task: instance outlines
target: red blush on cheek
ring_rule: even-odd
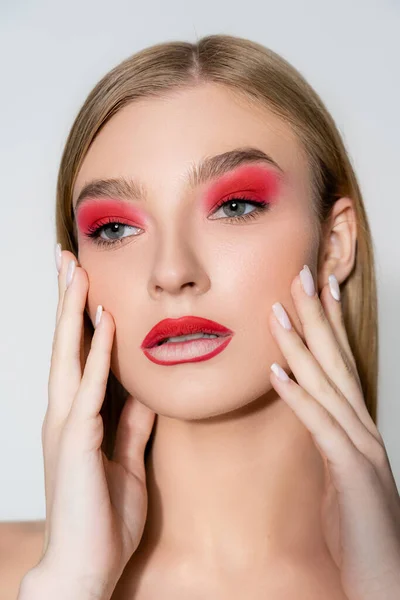
[[[90,229],[94,227],[98,221],[107,218],[111,218],[125,223],[131,225],[141,227],[147,221],[138,208],[122,202],[113,200],[102,200],[90,199],[83,204],[79,210],[77,216],[77,222],[79,230],[86,235],[90,232]]]
[[[245,193],[255,200],[266,201],[271,204],[276,202],[279,189],[281,176],[270,169],[257,165],[246,165],[224,176],[208,190],[204,201],[207,210],[212,209],[217,202],[227,196],[233,193]]]

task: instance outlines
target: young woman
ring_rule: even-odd
[[[76,118],[65,146],[59,173],[56,204],[59,298],[49,381],[49,402],[43,427],[46,498],[45,538],[41,560],[22,580],[19,600],[40,598],[138,600],[211,598],[365,600],[400,598],[400,500],[383,441],[376,425],[377,367],[377,310],[373,250],[369,226],[358,183],[338,130],[318,95],[294,68],[272,51],[252,41],[228,35],[209,35],[196,43],[168,42],[142,50],[113,69],[94,87]]]

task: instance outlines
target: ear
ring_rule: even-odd
[[[320,291],[327,282],[330,274],[334,274],[338,280],[339,284],[343,283],[350,274],[355,264],[357,243],[357,226],[353,200],[347,197],[342,197],[336,201],[327,220],[323,225],[322,236],[318,260],[318,288]]]

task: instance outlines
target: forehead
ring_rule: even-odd
[[[91,146],[81,166],[74,186],[73,197],[74,205],[82,187],[92,179],[102,179],[124,176],[139,180],[142,186],[154,193],[167,190],[177,191],[183,183],[182,176],[190,166],[209,156],[226,152],[234,148],[250,146],[257,147],[271,156],[284,172],[287,182],[297,188],[309,189],[309,170],[307,158],[301,143],[290,126],[270,110],[220,85],[205,84],[194,88],[171,92],[160,98],[148,98],[130,103],[113,116],[100,131]]]

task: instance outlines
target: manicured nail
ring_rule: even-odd
[[[285,310],[282,305],[278,302],[278,303],[273,304],[272,308],[274,312],[275,315],[280,323],[285,329],[289,330],[292,328],[289,317],[288,316]]]
[[[98,305],[95,318],[95,328],[97,327],[100,322],[103,310],[103,309],[102,305]]]
[[[338,281],[335,275],[331,274],[328,279],[331,293],[335,300],[339,301],[340,299],[340,289]]]
[[[58,273],[60,272],[62,263],[62,251],[61,244],[59,243],[57,243],[55,249],[55,256],[56,266]]]
[[[285,371],[280,366],[278,363],[273,363],[270,368],[278,378],[282,381],[287,381],[290,379],[289,378]]]
[[[68,288],[72,281],[75,270],[76,262],[73,260],[71,260],[68,266],[68,268],[66,278],[66,288]]]
[[[306,294],[311,297],[315,295],[315,288],[312,274],[308,266],[304,265],[303,269],[300,272],[300,277],[302,285],[303,288]]]

